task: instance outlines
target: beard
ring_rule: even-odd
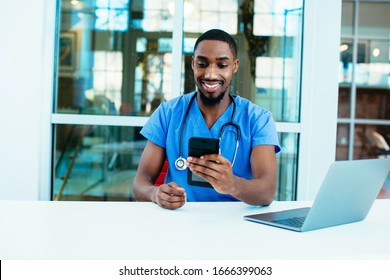
[[[221,92],[218,96],[214,97],[209,97],[204,94],[199,88],[197,92],[198,92],[201,100],[204,105],[211,107],[215,106],[220,103],[223,98],[224,98],[226,91],[226,90]]]

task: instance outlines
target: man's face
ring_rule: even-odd
[[[192,61],[192,68],[194,72],[194,78],[202,101],[205,101],[206,105],[216,105],[222,100],[226,92],[228,92],[233,73],[234,73],[238,70],[239,62],[234,56],[227,43],[215,40],[205,40],[200,42],[194,54]]]

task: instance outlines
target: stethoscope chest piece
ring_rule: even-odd
[[[187,167],[186,163],[186,159],[180,156],[180,157],[176,159],[175,164],[176,169],[181,171],[186,169]]]

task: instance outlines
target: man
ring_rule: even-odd
[[[195,43],[192,67],[197,88],[195,92],[175,98],[160,105],[140,132],[148,141],[142,155],[136,175],[133,182],[133,190],[135,198],[142,201],[152,201],[166,209],[177,209],[184,205],[186,201],[241,201],[253,205],[269,205],[274,197],[276,186],[276,153],[280,151],[274,122],[269,112],[241,97],[230,95],[229,90],[232,77],[239,67],[236,42],[231,36],[222,30],[212,29],[201,35]],[[199,158],[188,157],[188,140],[193,136],[209,138],[221,138],[220,147],[220,154],[205,155]],[[187,184],[187,171],[174,165],[182,158],[190,171],[212,184],[212,189]],[[153,185],[166,159],[169,165],[165,183],[157,187]],[[235,152],[237,138],[240,144]],[[236,161],[232,167],[233,157]]]

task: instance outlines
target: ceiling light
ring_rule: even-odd
[[[344,52],[344,51],[348,50],[348,45],[346,44],[344,44],[340,46],[340,52]]]
[[[372,51],[372,53],[374,57],[378,57],[380,54],[380,49],[378,48],[374,48]]]

